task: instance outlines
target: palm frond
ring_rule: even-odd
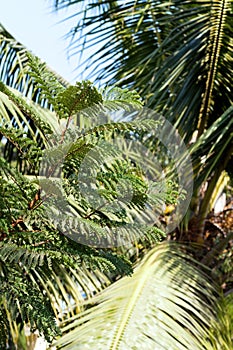
[[[233,138],[233,134],[232,130],[233,126],[233,106],[230,106],[201,136],[190,148],[190,152],[192,156],[194,166],[194,170],[196,174],[196,182],[198,187],[209,178],[213,174],[215,169],[221,168],[222,170],[226,167],[230,160],[233,152],[232,146]],[[202,162],[199,160],[202,159]]]
[[[33,99],[35,102],[41,101],[40,95],[40,91],[36,87],[31,77],[28,73],[29,64],[29,59],[28,57],[29,51],[24,45],[20,43],[0,24],[0,49],[1,53],[0,68],[0,80],[5,83],[9,87],[11,87],[21,92],[23,95]],[[60,76],[47,67],[47,69],[51,71],[56,76],[58,81],[64,86],[68,86],[68,82],[67,82]],[[42,100],[42,104],[44,103]]]
[[[70,319],[63,327],[63,336],[55,343],[59,348],[70,349],[130,349],[186,349],[207,349],[208,342],[205,337],[210,322],[215,320],[214,304],[216,301],[214,295],[214,288],[210,283],[207,276],[191,265],[190,260],[177,250],[165,244],[150,251],[135,271],[132,277],[124,278],[109,287],[88,304],[88,309],[81,314]]]
[[[230,350],[233,346],[233,294],[229,293],[227,296],[223,297],[219,300],[218,307],[218,315],[217,320],[211,324],[210,335],[210,343],[209,350]]]
[[[80,0],[72,1],[58,1],[54,3],[57,9],[73,5],[74,14],[82,12],[82,18],[71,32],[74,40],[73,49],[75,53],[83,48],[77,41],[77,35],[83,30],[83,37],[84,49],[98,44],[98,50],[93,50],[93,55],[87,59],[86,67],[92,66],[94,74],[100,79],[105,79],[111,84],[115,83],[120,86],[125,86],[136,89],[145,100],[148,106],[154,108],[175,123],[188,141],[197,127],[200,133],[227,109],[233,103],[229,88],[233,85],[231,72],[232,68],[232,2],[223,0],[215,1],[214,5],[211,1],[185,1],[175,0],[170,2],[144,1],[107,1],[103,3],[98,1],[87,1],[81,10]],[[221,96],[218,102],[215,101]]]

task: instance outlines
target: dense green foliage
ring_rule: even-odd
[[[0,31],[1,60],[0,65],[0,130],[2,155],[0,159],[0,178],[2,194],[0,201],[0,348],[16,348],[27,325],[32,331],[37,329],[49,342],[62,333],[56,344],[60,348],[124,349],[128,346],[137,349],[186,349],[227,350],[233,346],[231,294],[225,299],[219,298],[219,285],[231,288],[232,278],[232,230],[216,235],[210,247],[203,234],[208,214],[223,188],[220,180],[231,174],[233,113],[231,92],[232,80],[232,1],[136,1],[107,1],[55,0],[57,8],[73,5],[74,13],[80,12],[79,3],[83,4],[82,18],[72,33],[76,39],[77,28],[83,28],[89,46],[99,41],[104,45],[90,58],[99,70],[98,79],[107,79],[118,87],[97,90],[89,80],[70,85],[30,53],[1,26]],[[162,203],[176,205],[185,195],[176,183],[177,178],[172,165],[168,166],[167,192],[160,197],[150,195],[143,171],[138,164],[120,156],[108,145],[121,135],[125,141],[139,140],[154,153],[159,153],[157,160],[168,164],[168,156],[155,139],[159,124],[153,120],[129,118],[116,121],[110,117],[117,111],[127,110],[126,116],[142,107],[139,92],[146,104],[162,114],[176,126],[188,145],[194,168],[194,193],[191,205],[183,224],[168,237],[174,239],[198,243],[195,250],[167,245],[151,250],[157,241],[165,237],[156,224],[147,226],[147,203],[157,209]],[[98,197],[92,195],[92,190],[80,188],[80,172],[84,182],[97,187]],[[115,212],[105,205],[117,201],[122,210]],[[108,243],[118,246],[126,240],[129,245],[107,250]],[[203,262],[209,269],[187,256],[187,251]],[[129,182],[131,187],[131,200],[126,200]],[[102,162],[102,171],[98,172],[97,158]],[[134,217],[139,218],[140,225],[131,224]],[[75,226],[67,219],[72,211]],[[109,286],[114,281],[124,275],[131,275],[134,269],[133,277],[126,276]],[[59,173],[59,184],[52,181]],[[107,163],[113,155],[118,159]],[[130,152],[127,141],[124,146]],[[162,222],[168,218],[159,216]]]

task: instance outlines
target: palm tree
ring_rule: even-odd
[[[190,149],[193,160],[195,175],[195,182],[193,200],[190,210],[196,215],[196,230],[203,234],[206,216],[211,209],[210,204],[217,199],[219,192],[214,191],[215,186],[225,170],[232,176],[231,164],[233,147],[232,140],[232,99],[231,88],[233,84],[232,71],[232,0],[202,1],[185,1],[176,0],[168,2],[164,1],[84,1],[62,1],[58,0],[54,2],[56,9],[72,6],[74,15],[78,14],[77,19],[77,25],[69,32],[73,39],[73,43],[70,48],[73,54],[80,52],[84,48],[94,48],[93,53],[84,64],[87,68],[91,66],[98,80],[104,79],[112,84],[136,89],[145,101],[147,106],[162,114],[177,127],[188,145],[200,138]],[[203,199],[199,194],[205,183],[207,184]],[[81,33],[81,40],[76,36]]]

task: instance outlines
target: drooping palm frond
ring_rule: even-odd
[[[232,28],[231,21],[232,5],[231,1],[216,1],[213,6],[212,2],[203,4],[201,1],[192,2],[188,0],[183,7],[181,1],[175,1],[173,5],[181,6],[182,14],[178,12],[171,15],[172,19],[176,24],[176,29],[172,30],[164,41],[161,46],[161,51],[170,49],[170,55],[165,59],[163,63],[153,74],[151,90],[155,92],[154,96],[151,96],[150,101],[156,108],[161,106],[162,110],[169,119],[174,121],[181,132],[185,134],[187,141],[191,137],[193,130],[198,129],[199,135],[231,105],[232,99],[228,87],[232,85],[231,78],[232,62],[231,58],[232,48]],[[221,90],[222,99],[218,99],[218,94]]]
[[[104,78],[112,83],[135,88],[146,101],[148,106],[153,108],[162,113],[177,125],[188,141],[197,127],[200,133],[227,109],[232,103],[230,88],[232,84],[232,23],[231,19],[232,11],[232,2],[223,0],[213,2],[175,0],[170,2],[146,1],[107,1],[103,2],[95,1],[86,1],[81,10],[81,1],[59,1],[55,2],[56,9],[72,6],[74,15],[82,13],[81,18],[71,33],[74,37],[74,47],[75,53],[83,47],[76,42],[78,36],[83,29],[84,50],[90,46],[98,47],[86,63],[99,68],[98,79]]]
[[[0,63],[0,80],[5,83],[9,87],[11,87],[21,92],[23,95],[28,97],[35,101],[43,104],[46,101],[41,101],[40,95],[40,91],[36,89],[35,83],[32,78],[28,73],[28,56],[29,50],[24,45],[20,43],[0,24],[0,52],[1,56]],[[49,69],[47,65],[47,69],[51,71],[57,78],[57,79],[62,85],[67,86],[70,84],[60,76],[50,69]]]
[[[154,1],[147,2],[143,1],[103,1],[105,2],[91,1],[71,0],[63,1],[58,0],[53,2],[57,10],[71,6],[73,10],[73,17],[77,16],[77,25],[71,29],[69,34],[73,37],[73,42],[70,49],[72,54],[80,53],[82,48],[92,49],[96,47],[95,51],[85,62],[87,68],[92,68],[91,75],[97,75],[99,79],[106,78],[111,83],[120,81],[123,76],[125,85],[129,86],[132,81],[132,77],[139,74],[142,69],[138,66],[141,62],[145,63],[150,55],[151,51],[157,49],[161,44],[161,39],[167,32],[168,24],[166,21],[170,6],[160,4],[157,8]],[[164,18],[163,23],[157,23],[157,18],[161,19]],[[81,41],[78,42],[77,35],[81,35]],[[98,26],[94,24],[97,17],[98,19]],[[148,39],[150,42],[148,46],[145,45]],[[124,70],[126,64],[128,69]],[[159,57],[157,62],[161,61]]]
[[[58,126],[53,116],[53,113],[49,111],[50,107],[49,102],[41,93],[41,89],[37,85],[29,73],[29,52],[27,48],[16,40],[1,24],[0,26],[0,79],[1,83],[0,92],[1,130],[1,139],[3,143],[1,147],[3,150],[4,156],[9,162],[13,161],[17,161],[22,172],[26,173],[30,167],[17,155],[17,145],[10,142],[10,128],[17,129],[22,133],[22,137],[27,136],[29,143],[36,142],[44,149],[46,142],[46,135],[56,130]],[[51,72],[62,86],[70,85],[58,75],[53,72],[46,66],[46,69]],[[46,112],[40,106],[44,108],[48,108]],[[27,97],[27,101],[22,97]],[[22,148],[20,152],[22,154]]]
[[[211,210],[210,205],[212,196],[216,187],[217,182],[224,170],[227,169],[231,175],[233,169],[229,168],[232,161],[233,151],[233,106],[231,106],[208,128],[190,148],[191,157],[192,155],[195,177],[195,182],[194,187],[199,189],[202,183],[209,183],[199,210],[199,226],[202,227],[209,212]]]
[[[198,268],[194,268],[190,261],[176,248],[165,244],[150,251],[136,268],[132,277],[124,278],[108,287],[88,304],[88,309],[81,314],[70,319],[63,327],[63,336],[55,343],[62,349],[144,349],[192,349],[199,350],[208,349],[208,343],[206,336],[209,324],[216,320],[215,306],[216,300],[214,296],[215,290],[208,279],[207,275],[203,274]]]

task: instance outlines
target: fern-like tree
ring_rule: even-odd
[[[98,249],[98,243],[106,233],[106,226],[110,230],[115,225],[107,208],[95,208],[92,203],[87,201],[78,188],[77,172],[85,155],[97,146],[98,142],[106,137],[113,138],[116,132],[124,133],[138,129],[135,123],[112,123],[104,125],[92,124],[99,115],[107,113],[108,109],[112,110],[132,106],[139,108],[141,104],[137,93],[116,89],[100,93],[90,82],[84,82],[71,86],[32,55],[1,26],[1,58],[0,107],[1,162],[0,179],[1,184],[0,257],[1,297],[0,301],[1,349],[12,348],[17,344],[19,334],[26,325],[32,330],[37,330],[50,342],[59,332],[58,324],[61,320],[80,312],[82,299],[87,299],[110,283],[110,276],[132,273],[130,259],[117,252],[103,247]],[[111,203],[117,195],[116,188],[119,179],[123,176],[132,182],[135,194],[129,205],[125,204],[123,209],[115,219],[119,226],[124,226],[134,211],[139,212],[146,194],[146,185],[134,164],[119,158],[111,167],[105,164],[105,171],[97,180],[104,200]],[[53,177],[57,165],[61,161],[60,154],[69,145],[62,159],[62,184],[73,215],[76,220],[76,238],[65,217],[66,213],[61,210],[59,214],[61,225],[56,225],[47,214],[53,203],[56,210],[60,197],[55,194],[61,189],[54,186],[52,191],[43,194],[43,179]],[[162,235],[159,229],[144,226],[145,236],[156,241]],[[134,240],[138,233],[132,227],[130,233],[130,241]],[[51,145],[51,141],[58,142],[55,152]],[[76,124],[76,128],[69,128],[71,122]],[[105,157],[110,152],[105,148]],[[53,197],[48,206],[49,196]],[[90,245],[82,244],[84,240]]]

